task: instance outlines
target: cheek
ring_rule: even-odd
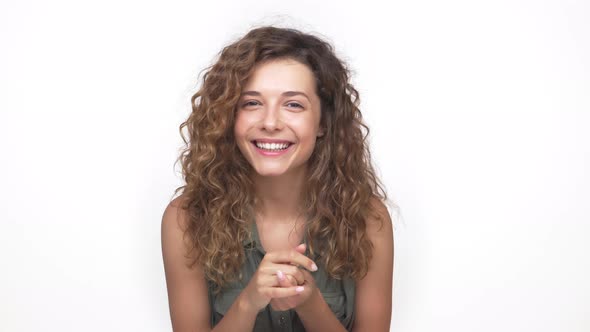
[[[300,133],[299,139],[302,146],[307,153],[311,154],[315,147],[317,136],[316,136],[318,132],[313,127],[309,128],[309,123],[307,127],[300,128],[302,129],[298,132]]]
[[[248,150],[248,146],[249,142],[246,141],[244,135],[239,136],[236,132],[235,135],[236,145],[240,153],[244,158],[248,159],[249,154]]]
[[[308,142],[314,143],[319,133],[319,121],[312,121],[308,120],[308,121],[301,122],[297,124],[297,132],[299,133],[300,139],[305,141]]]
[[[243,138],[245,135],[248,127],[246,118],[238,114],[236,117],[234,127],[234,134],[236,138]]]
[[[234,126],[234,137],[235,143],[242,154],[244,156],[246,156],[246,143],[247,145],[246,139],[247,129],[243,124],[242,122],[238,121],[237,120]]]

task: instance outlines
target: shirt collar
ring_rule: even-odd
[[[257,223],[253,222],[250,225],[250,236],[243,239],[242,243],[244,248],[247,249],[252,249],[256,248],[262,255],[266,254],[260,243],[259,236],[256,224]]]

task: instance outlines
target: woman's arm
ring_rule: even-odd
[[[296,308],[297,314],[304,326],[307,332],[323,331],[342,332],[346,332],[346,330],[340,321],[336,317],[323,298],[320,292],[316,287],[308,300],[300,307]]]
[[[257,311],[248,306],[244,300],[242,294],[236,299],[220,322],[212,330],[210,324],[210,307],[208,297],[208,291],[203,270],[197,263],[191,270],[186,265],[187,261],[185,257],[185,244],[183,240],[183,230],[187,221],[184,212],[180,207],[180,197],[172,201],[167,207],[163,216],[161,233],[163,258],[167,285],[170,312],[173,331],[178,332],[194,332],[227,331],[237,332],[244,331],[252,331],[256,317]]]
[[[373,256],[368,268],[368,272],[365,277],[356,283],[355,318],[353,331],[389,331],[391,322],[392,302],[393,265],[394,259],[393,226],[387,209],[383,203],[375,199],[373,202],[374,209],[377,211],[382,223],[378,220],[369,220],[367,224],[367,234],[373,245]]]
[[[186,227],[187,219],[185,212],[180,207],[180,196],[169,204],[164,213],[162,223],[162,250],[168,291],[169,305],[173,329],[176,332],[221,332],[225,331],[238,332],[249,332],[253,330],[258,311],[263,308],[274,298],[280,299],[295,296],[301,292],[297,286],[289,287],[280,287],[275,275],[278,268],[293,275],[300,270],[295,266],[304,266],[312,271],[313,261],[295,250],[267,253],[245,289],[241,292],[217,325],[211,330],[210,321],[211,309],[209,303],[207,285],[203,269],[197,264],[191,270],[187,267],[185,255],[185,248],[188,244],[184,242],[183,231]]]
[[[365,277],[356,283],[355,316],[353,331],[389,331],[391,319],[393,264],[393,230],[390,216],[384,204],[376,199],[372,201],[373,207],[378,213],[380,220],[367,220],[367,235],[373,244],[373,256]],[[316,288],[309,300],[296,310],[307,331],[346,331],[343,326],[335,316]]]

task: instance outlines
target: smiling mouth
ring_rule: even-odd
[[[294,143],[283,141],[285,142],[260,142],[255,140],[251,142],[259,149],[271,152],[276,152],[285,150],[289,148]]]

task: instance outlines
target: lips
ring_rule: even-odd
[[[287,140],[275,139],[259,139],[251,141],[251,142],[257,152],[265,156],[279,156],[284,154],[291,150],[291,147],[295,144]]]
[[[259,139],[255,139],[251,141],[251,142],[255,144],[256,142],[265,143],[275,143],[280,144],[287,143],[292,144],[294,143],[288,140],[278,139],[271,139],[261,138]]]
[[[282,150],[287,148],[293,144],[286,142],[282,143],[278,143],[272,142],[273,143],[265,142],[253,141],[252,144],[261,149],[270,150]]]

